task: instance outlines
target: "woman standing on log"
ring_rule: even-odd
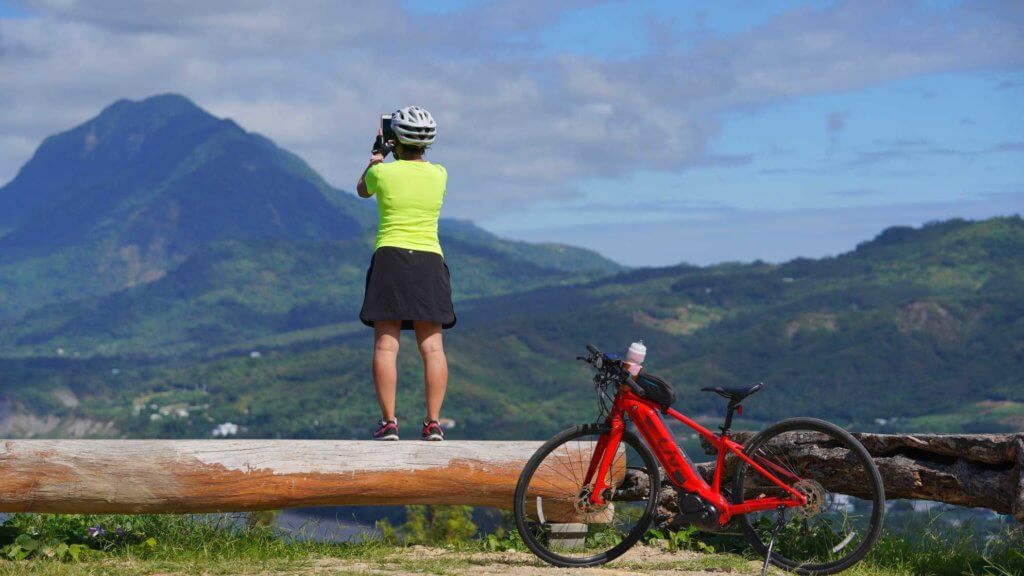
[[[436,139],[436,123],[428,111],[413,105],[396,111],[390,117],[396,142],[384,141],[380,132],[369,164],[356,186],[361,198],[377,197],[379,220],[374,253],[367,273],[364,300],[360,314],[361,321],[375,330],[373,373],[382,417],[372,437],[377,440],[398,440],[398,423],[395,413],[398,350],[401,330],[413,330],[423,359],[427,413],[421,436],[423,440],[443,441],[443,433],[438,421],[447,383],[447,364],[442,342],[442,330],[454,327],[456,319],[451,299],[450,279],[437,234],[439,214],[446,191],[447,173],[443,166],[423,160],[425,151]],[[395,162],[383,163],[384,158],[393,144]]]

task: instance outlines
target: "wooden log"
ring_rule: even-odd
[[[129,513],[173,513],[256,510],[329,505],[461,504],[510,508],[519,473],[540,442],[490,442],[446,441],[441,443],[296,440],[5,440],[0,451],[0,512]],[[553,468],[546,476],[555,495],[570,475]],[[559,511],[553,504],[549,515],[568,521],[574,520],[572,511]],[[561,492],[578,491],[579,487],[565,487]]]
[[[1024,434],[876,434],[861,433],[853,435],[865,445],[880,470],[888,499],[913,499],[930,500],[970,507],[986,508],[1000,513],[1013,515],[1018,521],[1024,522]],[[846,457],[847,451],[819,445],[820,435],[810,434],[785,446],[773,446],[773,451],[782,455],[798,466],[819,471],[817,478],[831,491],[858,496],[863,494],[857,486],[849,483],[851,464]],[[670,527],[677,508],[675,491],[669,487],[659,495],[660,512]],[[731,489],[733,459],[728,460],[722,483]],[[714,464],[705,463],[698,466],[703,476],[710,482]],[[739,442],[745,442],[753,436],[753,432],[736,432],[733,437]],[[644,486],[635,486],[634,491],[639,498],[644,494]]]
[[[525,462],[540,444],[536,442],[448,442],[441,443],[296,440],[5,440],[0,451],[0,512],[33,512],[106,513],[239,511],[325,505],[461,504],[510,508],[516,481]],[[989,509],[1024,520],[1024,434],[954,435],[915,434],[907,435],[857,434],[879,465],[889,498],[924,499]],[[790,457],[808,459],[815,466],[828,471],[827,488],[856,493],[856,487],[844,486],[841,479],[848,476],[844,457],[834,450],[815,450],[795,442]],[[557,501],[575,487],[561,486],[568,474],[551,473],[550,516],[565,522],[574,521],[572,509],[557,509]],[[666,488],[659,497],[662,513],[671,516],[675,509],[675,492]],[[624,487],[639,497],[646,488],[627,476]],[[698,467],[710,479],[711,465],[703,464]],[[735,433],[738,442],[749,438],[751,433]],[[581,454],[565,460],[584,460],[590,456]],[[732,478],[728,469],[724,477],[728,485]]]

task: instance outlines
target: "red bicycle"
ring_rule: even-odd
[[[666,481],[677,494],[671,509],[661,509],[661,518],[672,517],[674,526],[682,524],[718,532],[739,530],[764,560],[763,573],[770,564],[801,574],[833,574],[852,566],[872,548],[882,528],[885,496],[880,474],[866,449],[846,431],[828,422],[810,418],[787,419],[766,427],[743,445],[729,438],[734,413],[742,413],[741,401],[762,389],[762,384],[741,388],[703,388],[729,400],[722,432],[715,433],[670,407],[676,397],[670,384],[643,371],[633,378],[622,361],[605,355],[588,343],[589,356],[579,358],[598,368],[594,379],[601,409],[597,423],[568,428],[545,443],[529,460],[518,481],[514,504],[516,526],[525,544],[540,558],[556,566],[573,567],[600,565],[622,555],[649,531],[663,497],[661,484]],[[702,473],[672,436],[661,415],[671,416],[696,432],[717,456],[713,468]],[[824,464],[826,455],[831,462],[838,457],[845,461],[843,474],[835,474]],[[732,474],[731,490],[722,485],[726,474]],[[626,426],[630,421],[639,435]]]

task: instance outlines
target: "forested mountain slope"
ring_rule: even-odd
[[[818,260],[802,259],[778,265],[761,263],[635,270],[583,283],[463,300],[459,306],[460,325],[445,337],[452,374],[446,413],[460,423],[453,437],[541,438],[570,423],[592,420],[597,411],[588,371],[573,360],[586,341],[614,351],[641,337],[649,347],[647,368],[675,383],[681,408],[700,414],[720,414],[721,400],[697,390],[702,386],[764,381],[768,387],[747,403],[748,424],[791,415],[816,415],[861,429],[999,430],[1020,428],[1024,420],[1024,224],[1018,216],[977,222],[953,220],[919,228],[892,228],[847,254]],[[213,421],[235,421],[251,436],[362,436],[376,413],[369,368],[370,338],[365,328],[347,329],[342,322],[237,343],[209,354],[147,360],[123,358],[6,360],[0,378],[0,390],[9,404],[30,412],[111,425],[105,434],[206,436]],[[419,363],[412,348],[401,355],[400,415],[414,421],[422,410]],[[169,406],[185,410],[188,416],[152,415]],[[18,386],[27,380],[40,384],[30,392]]]
[[[78,313],[63,306],[17,330],[37,344],[62,330],[73,337],[80,330],[86,338],[98,338],[89,328],[125,333],[116,323],[125,306],[135,306],[146,297],[133,294],[121,300],[95,299],[162,280],[196,253],[200,260],[171,278],[157,293],[195,294],[196,284],[214,280],[218,291],[245,290],[258,270],[281,277],[288,275],[298,284],[327,281],[343,284],[308,296],[308,301],[272,290],[263,308],[250,311],[257,316],[272,308],[275,314],[292,313],[281,304],[293,300],[301,310],[354,289],[361,281],[347,271],[327,269],[333,265],[365,267],[376,222],[374,204],[332,187],[298,157],[228,119],[216,118],[182,96],[168,94],[137,101],[119,100],[79,126],[46,139],[10,183],[0,188],[0,322],[11,321],[45,305],[94,298]],[[483,266],[466,271],[464,294],[479,295],[597,276],[622,268],[593,252],[563,245],[538,245],[502,240],[466,222],[451,222],[442,227],[451,250]],[[105,326],[103,318],[90,317],[90,310],[102,309],[115,325]],[[214,278],[187,273],[213,268],[223,274]],[[158,324],[174,320],[132,317],[138,321]],[[287,264],[288,255],[300,255],[300,265]],[[195,315],[219,313],[190,306]],[[166,339],[154,339],[149,344],[166,347]],[[303,275],[302,267],[322,267]],[[349,311],[352,303],[344,301],[341,310]],[[232,322],[239,316],[229,314],[223,321]],[[10,343],[0,343],[0,355]],[[133,340],[146,337],[132,332]]]

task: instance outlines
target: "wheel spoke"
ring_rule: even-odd
[[[631,463],[643,467],[635,469],[648,475],[649,484],[656,489],[659,484],[656,460],[634,434],[628,431],[603,478],[594,477],[589,484],[584,485],[585,476],[595,454],[602,428],[584,426],[571,434],[564,433],[541,448],[523,471],[517,491],[515,511],[517,525],[526,545],[543,559],[560,566],[585,566],[603,563],[621,554],[647,531],[657,500],[649,497],[638,500],[618,501],[616,497]],[[591,505],[589,498],[598,480],[608,484],[609,492],[603,496],[605,503],[600,506]]]
[[[819,421],[806,419],[789,421],[770,428],[753,439],[746,449],[756,462],[807,499],[806,505],[785,510],[785,524],[777,532],[772,551],[772,562],[781,567],[817,573],[830,573],[843,569],[863,556],[873,544],[881,527],[884,496],[879,477],[870,456],[844,431]],[[739,502],[787,494],[742,460],[737,466],[734,498]],[[765,554],[776,525],[776,510],[752,513],[740,520],[748,539],[761,554]],[[855,457],[850,460],[854,469],[838,479],[819,472],[826,469],[818,460],[826,446],[828,451],[836,449],[847,450]],[[871,496],[865,500],[829,490],[837,481],[840,486],[861,486]],[[785,474],[774,474],[777,469],[786,470]]]

